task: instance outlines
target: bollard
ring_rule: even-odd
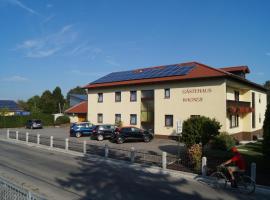
[[[16,140],[18,140],[18,136],[19,132],[17,130],[16,132]]]
[[[133,163],[135,160],[135,148],[133,147],[131,147],[130,158],[131,162]]]
[[[69,147],[69,139],[67,137],[65,140],[65,150],[68,151]]]
[[[207,158],[206,157],[202,157],[201,171],[202,175],[202,176],[206,176],[207,174]]]
[[[108,158],[109,152],[109,148],[107,144],[105,144],[105,158]]]
[[[83,144],[83,153],[86,154],[86,141],[84,139]]]
[[[40,134],[37,134],[37,143],[39,146],[40,142]]]
[[[256,182],[256,163],[252,162],[251,165],[251,179]]]
[[[10,132],[8,128],[7,130],[7,139],[11,138],[10,137]]]
[[[162,168],[164,171],[167,167],[167,152],[162,152]]]
[[[53,136],[50,136],[50,148],[53,148]]]
[[[30,133],[26,132],[26,143],[30,142],[29,141],[29,134]]]

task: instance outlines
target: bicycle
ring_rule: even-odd
[[[234,172],[235,179],[237,186],[237,188],[236,189],[245,194],[251,194],[255,192],[256,186],[255,181],[251,179],[252,178],[247,175],[245,175],[245,172]],[[212,183],[215,187],[222,188],[226,188],[228,183],[231,182],[230,179],[230,175],[227,168],[224,166],[218,166],[217,169],[217,171],[211,174],[210,177],[211,178],[213,182]]]

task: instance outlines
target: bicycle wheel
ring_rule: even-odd
[[[243,175],[242,177],[241,175],[237,181],[238,190],[242,193],[246,194],[250,194],[254,193],[256,186],[255,181],[252,180],[249,176]]]
[[[221,172],[215,172],[211,174],[210,177],[212,181],[213,186],[219,188],[225,188],[227,185],[227,179],[225,175]]]

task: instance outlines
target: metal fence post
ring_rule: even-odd
[[[162,168],[165,170],[167,167],[167,152],[162,152]]]
[[[109,152],[109,148],[107,144],[105,144],[105,158],[108,158]]]
[[[7,130],[7,139],[11,138],[10,137],[10,132],[8,128]]]
[[[50,148],[53,148],[53,136],[50,136]]]
[[[29,139],[29,134],[30,133],[26,132],[26,143],[28,143]]]
[[[86,141],[84,139],[83,144],[83,153],[86,154]]]
[[[65,150],[68,151],[69,147],[69,139],[67,137],[65,140]]]
[[[252,162],[251,165],[251,179],[255,181],[256,183],[256,163]]]
[[[19,132],[17,130],[16,133],[16,139],[17,141],[19,137],[18,136]]]
[[[206,176],[207,174],[207,158],[206,157],[202,157],[201,171],[202,175],[202,176]]]
[[[39,146],[40,142],[40,134],[37,134],[37,143]]]
[[[132,163],[135,161],[135,149],[136,148],[132,147],[131,147],[130,151],[131,149],[130,155],[130,159]]]

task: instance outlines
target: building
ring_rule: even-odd
[[[23,111],[18,105],[15,101],[11,100],[0,100],[0,115],[4,114],[5,116],[22,115],[28,115],[31,113]]]
[[[262,134],[262,129],[266,107],[266,89],[260,85],[250,81],[244,77],[250,72],[248,66],[242,66],[222,68],[215,68],[196,62],[160,66],[113,73],[107,75],[85,86],[88,91],[88,120],[95,124],[110,123],[114,123],[121,120],[124,125],[132,125],[148,129],[153,129],[156,136],[164,138],[172,136],[176,136],[176,122],[179,120],[184,120],[194,116],[206,116],[214,118],[220,122],[222,126],[221,131],[225,131],[240,140],[250,140],[253,136]]]
[[[71,107],[80,103],[87,100],[87,95],[79,94],[71,94],[69,95],[70,97],[70,102],[69,100],[70,104]]]
[[[71,123],[82,122],[87,120],[87,101],[82,101],[84,102],[81,102],[71,107],[65,111],[65,114],[69,115],[70,119],[70,121]]]

